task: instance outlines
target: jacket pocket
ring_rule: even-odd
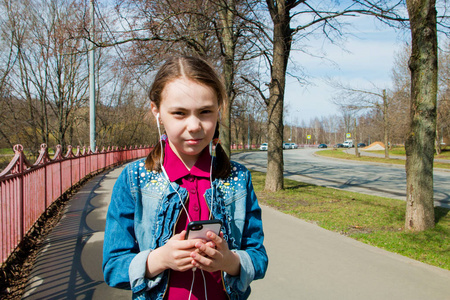
[[[227,206],[234,202],[238,200],[242,200],[243,199],[245,200],[247,192],[246,190],[242,190],[235,194],[234,193],[224,199],[224,204]]]
[[[155,240],[156,233],[161,230],[161,225],[158,221],[158,213],[161,208],[161,199],[158,194],[154,193],[150,193],[146,191],[142,190],[141,193],[140,205],[136,206],[135,217],[135,225],[136,237],[140,245],[141,249],[155,248],[156,245]]]

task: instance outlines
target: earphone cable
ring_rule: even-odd
[[[179,200],[187,216],[189,222],[191,222],[192,221],[188,212],[183,202],[182,198],[177,189],[173,186],[171,181],[163,165],[164,151],[164,150],[161,138],[162,137],[161,132],[159,121],[159,112],[156,117],[157,121],[157,125],[158,131],[160,138],[161,154],[160,159],[160,163],[161,169],[165,175],[169,183],[172,188],[177,194],[179,198]],[[166,143],[165,141],[164,144]]]
[[[204,284],[205,300],[208,300],[207,291],[206,279],[204,274],[203,270],[200,270],[202,274]]]
[[[193,288],[195,280],[195,274],[196,268],[193,268],[192,271],[193,277],[190,290],[189,296],[188,300],[190,300],[192,295]]]
[[[156,117],[157,119],[157,125],[158,131],[160,138],[161,153],[160,160],[161,169],[165,175],[169,183],[172,188],[177,194],[179,198],[181,204],[187,216],[189,222],[191,222],[191,219],[187,209],[186,208],[179,193],[174,187],[171,182],[167,173],[163,165],[164,151],[161,136],[162,138],[161,131],[159,121],[159,112]],[[213,160],[214,156],[212,152],[212,142],[211,140],[209,149],[210,149],[211,160],[210,171],[210,181],[212,192],[211,197],[210,210],[210,214],[209,219],[213,218],[212,217],[214,193],[214,189],[212,180],[212,176]],[[195,280],[195,272],[197,268],[193,268],[193,277],[192,281],[188,300],[192,299],[191,298]],[[201,270],[204,285],[205,299],[208,300],[207,293],[206,279],[203,270]],[[166,141],[163,142],[166,143]]]
[[[210,149],[211,162],[210,167],[210,178],[211,192],[210,209],[210,214],[209,219],[212,219],[213,216],[212,216],[214,201],[213,202],[214,196],[214,190],[212,176],[213,165],[213,161],[215,154],[215,152],[213,156],[212,143],[212,142],[211,140],[209,149]]]

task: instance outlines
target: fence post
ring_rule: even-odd
[[[23,164],[24,166],[23,151],[23,146],[21,145],[15,145],[14,147],[14,151],[20,153],[19,160],[18,173],[20,174],[18,178],[19,180],[19,190],[18,188],[19,196],[19,214],[20,218],[19,235],[21,239],[23,238],[24,234],[24,223],[25,219],[24,212],[24,171]]]

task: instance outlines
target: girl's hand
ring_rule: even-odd
[[[227,242],[223,238],[223,232],[221,232],[219,236],[212,232],[208,232],[207,235],[212,241],[205,244],[206,243],[200,241],[195,243],[195,246],[199,251],[192,251],[190,255],[192,259],[191,264],[200,269],[210,272],[214,272],[220,270],[225,272],[232,276],[237,276],[240,272],[240,258],[234,251],[229,250]]]
[[[170,269],[183,272],[193,268],[191,254],[193,251],[197,251],[195,244],[198,243],[202,243],[202,240],[195,239],[193,240],[185,240],[186,231],[182,231],[179,235],[178,233],[168,240],[166,244],[150,252],[147,258],[146,275],[147,278],[152,278],[159,274],[165,270]]]

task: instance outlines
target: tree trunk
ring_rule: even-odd
[[[284,169],[283,152],[283,132],[284,128],[283,121],[284,96],[285,86],[286,70],[291,47],[293,30],[290,27],[290,22],[289,9],[283,0],[271,1],[267,0],[268,5],[272,20],[274,24],[273,41],[273,58],[271,72],[271,82],[269,88],[270,93],[269,102],[267,106],[268,120],[268,131],[269,135],[268,146],[268,160],[265,187],[266,191],[277,191],[284,188],[284,180],[283,173]]]
[[[234,59],[229,59],[227,54],[225,61],[223,69],[223,73],[228,100],[228,104],[224,108],[222,112],[221,120],[220,133],[220,138],[222,146],[229,158],[231,154],[231,109],[234,98],[233,88],[234,84]],[[231,54],[234,58],[234,48],[233,50],[233,54]]]
[[[388,101],[386,93],[386,90],[383,90],[382,94],[383,98],[383,116],[384,134],[385,154],[385,158],[388,159],[389,157],[389,146],[388,148],[389,142],[389,132],[388,105]]]
[[[270,103],[267,108],[269,113],[268,136],[269,137],[268,144],[268,158],[265,186],[265,190],[270,191],[277,191],[284,188],[284,178],[283,174],[284,166],[282,145],[283,141],[282,137],[283,135],[283,101],[279,102],[282,95],[278,95],[273,92],[271,87],[271,95],[269,99]]]
[[[421,231],[434,227],[433,173],[434,145],[436,125],[437,71],[437,37],[435,0],[406,0],[409,15],[412,38],[412,51],[409,66],[411,73],[411,95],[410,128],[406,141],[407,202],[405,224],[405,230]]]
[[[357,129],[357,121],[355,116],[354,123],[354,144],[353,144],[355,148],[355,156],[359,158],[360,156],[359,149],[358,151],[358,146]]]
[[[220,122],[221,123],[220,130],[220,142],[224,150],[228,157],[230,157],[231,153],[231,105],[229,105],[223,110]]]
[[[221,34],[223,50],[222,54],[224,58],[223,73],[228,101],[228,105],[224,108],[221,120],[222,126],[220,128],[221,143],[229,158],[231,154],[231,109],[234,98],[234,90],[235,64],[234,66],[236,38],[234,31],[235,5],[235,0],[225,0],[222,4],[222,8],[219,12],[219,17],[223,28]]]

